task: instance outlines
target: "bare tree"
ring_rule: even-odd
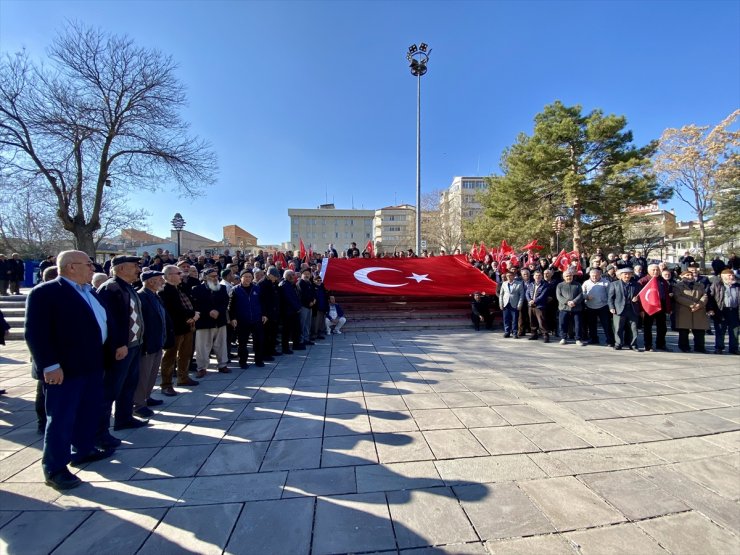
[[[27,53],[7,54],[0,61],[0,171],[10,182],[31,181],[55,202],[55,212],[63,227],[74,236],[77,247],[93,255],[95,250],[95,238],[101,228],[104,202],[112,187],[128,192],[142,189],[154,190],[167,180],[172,179],[183,194],[193,196],[215,180],[216,158],[209,145],[196,137],[189,136],[189,127],[179,114],[186,100],[183,86],[175,76],[176,64],[158,51],[137,47],[129,38],[112,35],[77,24],[71,24],[53,42],[48,52],[49,66],[34,65]]]
[[[422,226],[424,235],[430,244],[434,245],[450,254],[454,253],[455,249],[463,247],[464,237],[464,227],[461,206],[441,202],[443,190],[436,189],[422,195],[422,219],[429,223]]]
[[[706,263],[707,239],[706,223],[717,211],[724,195],[730,194],[730,201],[737,198],[737,169],[740,157],[740,132],[728,129],[740,115],[740,110],[736,110],[713,128],[691,124],[678,129],[671,128],[665,130],[660,140],[659,149],[654,162],[654,167],[662,181],[671,187],[675,194],[690,207],[697,217],[699,230],[699,243],[702,259]]]

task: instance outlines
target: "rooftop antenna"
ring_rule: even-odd
[[[351,208],[354,209],[354,203],[353,194],[351,197]]]

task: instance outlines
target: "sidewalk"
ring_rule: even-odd
[[[252,366],[226,375],[211,371],[199,386],[165,402],[147,428],[115,434],[125,441],[113,457],[76,471],[85,484],[63,496],[43,484],[33,402],[35,391],[24,343],[16,341],[0,349],[0,386],[9,392],[0,398],[0,553],[157,553],[335,554],[351,552],[553,554],[561,553],[740,554],[740,357],[673,353],[645,353],[507,339],[499,333],[354,333],[347,332],[259,369]]]

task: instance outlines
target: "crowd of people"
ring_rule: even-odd
[[[740,263],[733,253],[726,262],[716,257],[712,264],[712,276],[702,275],[699,266],[687,251],[674,269],[664,262],[647,262],[640,251],[606,255],[598,249],[592,258],[573,255],[562,261],[555,255],[537,257],[532,255],[508,256],[504,261],[487,254],[482,261],[471,258],[472,263],[497,283],[497,296],[492,297],[475,292],[471,304],[471,318],[475,329],[492,328],[495,313],[501,311],[505,338],[518,338],[528,335],[531,341],[541,337],[546,343],[555,335],[563,345],[574,339],[577,345],[599,345],[601,329],[606,345],[617,350],[626,349],[638,350],[639,329],[643,330],[644,351],[668,350],[666,339],[668,326],[679,334],[678,347],[682,352],[690,352],[689,332],[693,337],[694,352],[706,353],[705,335],[714,335],[713,353],[720,354],[726,352],[737,355],[740,324],[738,308]],[[641,292],[655,279],[655,307],[647,310]]]
[[[193,388],[206,376],[212,355],[216,360],[216,372],[231,373],[228,363],[234,355],[242,369],[262,366],[280,356],[287,356],[332,334],[341,335],[346,318],[341,307],[323,285],[316,261],[304,262],[282,252],[279,261],[263,254],[231,257],[228,252],[216,258],[190,254],[176,258],[163,251],[144,257],[114,254],[102,266],[80,251],[66,251],[45,261],[40,283],[29,292],[26,305],[25,338],[31,354],[33,376],[38,379],[36,406],[40,433],[45,436],[42,463],[46,484],[61,491],[75,487],[81,482],[67,468],[110,457],[122,441],[110,432],[112,417],[114,431],[145,427],[153,413],[151,407],[163,404],[163,400],[152,397],[157,379],[161,374],[160,393],[165,396],[178,396],[177,388]]]
[[[206,378],[212,357],[216,360],[214,371],[230,374],[229,362],[235,357],[240,368],[257,367],[341,332],[347,317],[323,283],[319,270],[323,256],[349,258],[375,255],[354,245],[340,254],[332,247],[325,253],[228,253],[212,256],[189,254],[177,257],[162,249],[140,256],[112,255],[101,265],[80,251],[66,251],[42,261],[39,284],[27,295],[25,336],[33,361],[33,374],[38,380],[36,405],[40,433],[45,435],[42,465],[47,485],[61,491],[81,483],[67,468],[110,457],[121,442],[112,431],[145,427],[161,399],[152,396],[159,375],[161,396],[177,396],[179,388],[193,388]],[[560,343],[599,344],[599,327],[607,345],[616,349],[637,349],[639,328],[643,335],[645,351],[666,350],[667,326],[679,331],[679,350],[690,352],[689,333],[693,333],[694,352],[706,352],[705,335],[714,323],[715,353],[738,354],[740,284],[736,283],[739,266],[734,254],[727,262],[715,263],[711,281],[687,253],[678,269],[645,260],[639,252],[581,257],[538,256],[530,252],[520,255],[469,257],[470,262],[497,284],[497,295],[473,294],[471,315],[474,328],[492,328],[495,314],[501,311],[505,338],[558,339]],[[640,291],[654,284],[656,308],[647,312]],[[417,257],[412,250],[390,256]]]

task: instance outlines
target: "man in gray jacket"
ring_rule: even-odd
[[[609,309],[613,316],[613,321],[615,332],[615,350],[621,350],[624,344],[629,349],[637,350],[638,324],[640,313],[640,307],[638,295],[640,287],[632,278],[634,273],[632,268],[626,267],[618,270],[618,280],[610,284],[608,294]]]
[[[576,341],[576,345],[582,346],[581,316],[583,309],[583,292],[580,284],[574,282],[572,270],[567,270],[563,275],[564,281],[558,284],[556,288],[556,295],[559,309],[560,345],[567,344],[568,330],[571,322],[573,322]]]
[[[513,270],[509,270],[506,275],[506,280],[501,284],[500,291],[500,304],[503,315],[504,331],[504,338],[510,338],[513,332],[514,338],[518,338],[518,312],[524,306],[525,296],[523,287],[521,282],[514,281],[515,274]]]

